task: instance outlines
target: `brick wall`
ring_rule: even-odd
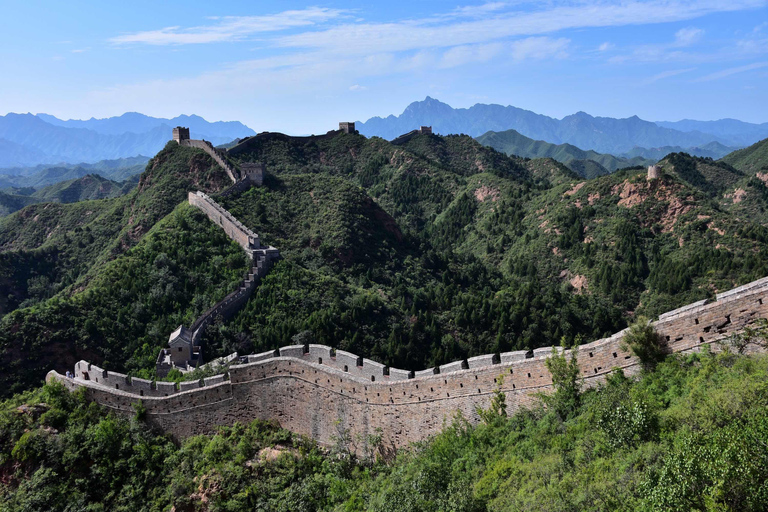
[[[236,219],[225,209],[208,196],[202,192],[189,192],[188,196],[188,200],[190,204],[200,209],[216,224],[222,228],[229,237],[240,245],[251,255],[254,249],[260,249],[259,236],[241,223]]]
[[[239,174],[236,168],[225,159],[222,155],[209,141],[202,140],[185,139],[187,140],[180,140],[179,143],[185,146],[194,147],[202,150],[209,154],[225,171],[234,184],[238,181],[238,176]]]
[[[75,380],[50,371],[47,379],[64,381],[69,388],[84,387],[89,398],[120,413],[133,414],[133,403],[141,399],[147,409],[147,421],[180,439],[196,434],[212,432],[216,426],[248,421],[256,418],[277,420],[284,428],[312,437],[323,444],[331,444],[340,427],[349,430],[353,436],[373,434],[376,427],[383,428],[384,448],[393,449],[435,434],[458,410],[471,421],[477,421],[475,408],[488,406],[499,376],[504,375],[503,386],[509,410],[532,405],[537,399],[534,394],[551,390],[551,378],[544,363],[552,348],[477,357],[417,372],[394,369],[349,353],[318,345],[284,347],[279,350],[247,357],[247,363],[231,367],[227,380],[215,378],[202,383],[184,383],[180,390],[148,386],[143,381],[138,393],[136,387],[124,386],[126,376],[104,371],[85,362],[77,363]],[[693,351],[740,331],[759,318],[768,318],[768,280],[764,279],[718,296],[718,300],[709,304],[698,303],[663,315],[654,325],[671,352]],[[638,361],[620,346],[623,332],[578,347],[578,359],[585,386],[594,386],[615,368],[622,368],[629,376],[640,372]],[[90,380],[83,380],[83,372],[88,372]]]

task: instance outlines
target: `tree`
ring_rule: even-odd
[[[505,376],[501,375],[495,380],[497,385],[495,389],[488,409],[476,408],[476,412],[486,425],[493,425],[507,418],[506,406],[506,396],[502,389],[504,377]]]
[[[652,370],[664,357],[664,351],[662,345],[661,337],[655,330],[649,319],[643,316],[639,316],[635,322],[630,327],[622,342],[625,346],[628,346],[635,356],[639,358],[643,366],[647,370]]]
[[[580,400],[581,382],[579,378],[579,369],[576,349],[580,340],[580,336],[575,340],[574,345],[568,347],[565,336],[560,341],[563,350],[559,351],[553,345],[550,357],[544,362],[551,375],[554,393],[543,397],[544,403],[564,421],[575,416],[578,410]],[[569,348],[570,355],[566,354]]]

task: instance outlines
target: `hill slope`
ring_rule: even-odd
[[[232,160],[265,162],[269,173],[264,186],[218,199],[236,217],[281,251],[282,257],[245,306],[228,324],[211,326],[207,335],[207,356],[255,352],[286,345],[297,335],[403,368],[418,369],[479,354],[552,345],[556,340],[595,339],[622,329],[635,314],[654,315],[768,274],[768,258],[758,222],[726,209],[723,197],[746,176],[724,164],[695,159],[691,173],[687,156],[675,157],[661,179],[648,183],[643,170],[630,169],[584,182],[554,160],[511,158],[464,136],[419,135],[400,147],[380,139],[344,134],[329,138],[295,139],[275,133],[249,138],[233,148]],[[182,208],[171,214],[190,189],[221,191],[227,179],[202,151],[170,144],[150,162],[135,191],[121,198],[68,205],[32,205],[0,221],[0,290],[5,316],[0,322],[0,345],[11,364],[3,377],[4,390],[21,389],[37,381],[50,366],[65,372],[73,357],[82,355],[105,367],[151,377],[156,351],[166,343],[168,332],[210,304],[228,281],[225,261],[239,253],[220,252],[231,246],[224,238],[208,238],[217,228]]]
[[[720,160],[748,174],[755,174],[760,171],[768,171],[768,138],[746,148],[732,152]]]
[[[583,177],[589,179],[625,167],[650,165],[656,162],[636,157],[631,160],[593,151],[584,151],[570,144],[551,144],[544,141],[537,141],[524,136],[514,130],[509,130],[502,132],[488,132],[476,138],[482,144],[507,154],[530,158],[538,158],[549,157],[563,163]],[[591,165],[583,162],[588,160],[598,165]]]

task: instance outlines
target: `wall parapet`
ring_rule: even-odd
[[[551,378],[545,364],[553,349],[546,346],[535,350],[482,355],[418,371],[397,369],[332,347],[311,344],[286,346],[276,350],[240,357],[239,364],[230,366],[228,374],[176,386],[161,382],[154,383],[103,370],[84,361],[76,365],[74,379],[50,371],[47,380],[59,380],[72,390],[83,386],[90,399],[121,413],[133,414],[132,404],[141,399],[147,408],[147,420],[178,438],[213,431],[216,426],[254,419],[276,419],[286,428],[330,444],[337,431],[336,423],[339,419],[352,434],[368,435],[381,426],[386,444],[394,448],[423,439],[439,431],[444,421],[459,409],[469,420],[477,420],[476,407],[487,407],[502,375],[508,407],[512,410],[534,404],[536,394],[551,389]],[[768,318],[768,280],[760,280],[722,295],[722,300],[676,310],[672,316],[664,315],[654,324],[670,353],[696,351],[739,332],[761,318]],[[639,361],[621,344],[625,331],[576,347],[580,372],[586,386],[595,386],[617,367],[632,375],[640,371]]]
[[[188,193],[188,200],[190,204],[200,209],[207,215],[209,219],[222,228],[229,237],[235,241],[253,258],[253,251],[261,248],[259,235],[248,228],[239,221],[228,211],[221,206],[204,192],[199,191]]]
[[[185,139],[177,141],[181,145],[197,148],[202,150],[209,154],[226,173],[233,183],[236,183],[239,179],[239,172],[225,157],[211,142],[205,140]]]

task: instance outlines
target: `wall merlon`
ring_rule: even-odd
[[[444,365],[440,365],[440,373],[443,374],[459,371],[464,369],[468,369],[468,365],[466,361],[462,360],[463,361],[455,361]]]
[[[389,368],[389,381],[394,381],[409,380],[414,372],[399,369],[395,368]]]
[[[429,368],[427,369],[414,372],[415,374],[415,378],[428,377],[430,377],[439,374],[439,368],[432,367],[434,368]]]
[[[522,351],[507,352],[501,354],[501,363],[504,364],[525,360],[526,358],[527,351],[521,350]]]
[[[194,380],[196,381],[184,381],[179,383],[179,390],[182,392],[198,389],[202,387],[201,381]]]
[[[468,358],[467,361],[470,369],[474,369],[489,366],[500,363],[501,359],[499,355],[493,354],[484,355]]]
[[[304,354],[304,345],[292,345],[294,346],[280,347],[279,352],[281,357],[287,357],[302,358]]]
[[[219,384],[225,381],[225,375],[217,375],[213,376],[204,378],[204,386],[212,386],[218,384]]]

